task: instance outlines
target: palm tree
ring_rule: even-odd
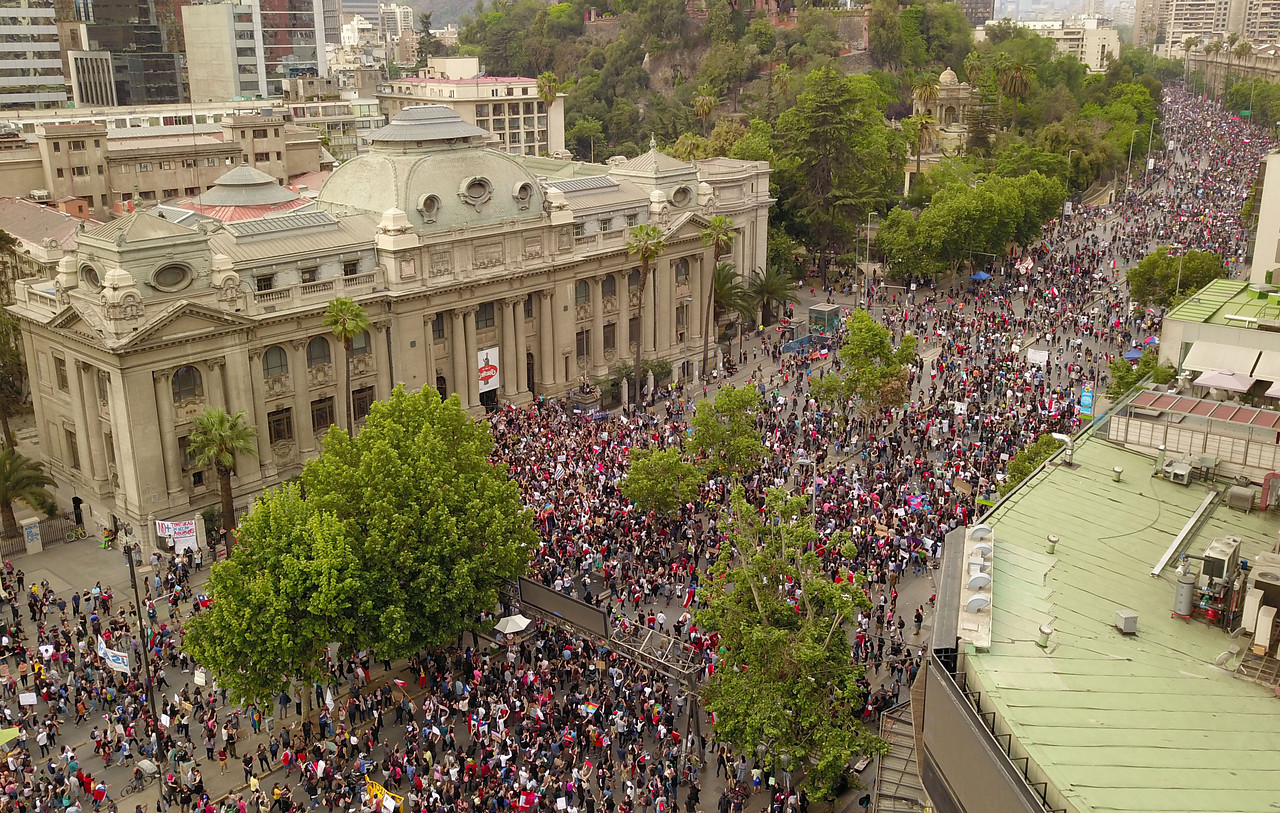
[[[714,259],[715,273],[719,273],[721,258],[730,251],[737,235],[737,228],[730,217],[723,215],[716,215],[710,218],[707,225],[700,233],[703,244],[712,247]],[[711,336],[710,335],[712,316],[715,306],[716,285],[712,284],[708,288],[703,330],[704,344],[701,370],[704,381],[707,374]]]
[[[1223,51],[1224,47],[1224,43],[1219,39],[1211,42],[1204,46],[1203,51],[1207,57],[1215,56]],[[1206,59],[1205,66],[1205,73],[1208,74],[1210,69],[1210,61]],[[1189,67],[1190,61],[1188,58],[1187,62],[1189,74]],[[1216,79],[1213,84],[1216,90]]]
[[[1021,60],[1017,60],[1010,65],[1008,71],[1000,77],[1001,89],[1013,99],[1013,112],[1011,129],[1016,131],[1017,107],[1019,98],[1029,92],[1031,79],[1035,76],[1035,70],[1033,66]]]
[[[965,59],[963,63],[963,68],[968,84],[972,87],[976,87],[980,78],[984,67],[984,63],[981,56],[978,52],[974,51],[969,54]]]
[[[668,147],[667,151],[671,156],[690,163],[695,160],[708,157],[709,145],[707,139],[690,132],[683,132],[677,140]]]
[[[45,472],[42,463],[28,458],[6,444],[0,444],[0,513],[3,535],[7,538],[19,536],[21,530],[14,513],[13,502],[19,500],[34,508],[40,508],[55,500],[47,488],[55,483]]]
[[[914,133],[914,147],[916,155],[916,175],[921,174],[921,155],[926,144],[932,143],[939,133],[938,122],[934,117],[926,113],[912,115],[904,121],[909,131]]]
[[[246,422],[246,414],[242,411],[232,414],[222,407],[209,407],[194,418],[195,429],[189,436],[188,449],[196,464],[202,468],[214,467],[218,475],[223,528],[233,530],[235,521],[231,476],[235,469],[235,455],[256,455],[257,428]],[[227,536],[227,556],[231,554],[232,534]]]
[[[645,311],[645,301],[648,282],[653,261],[662,253],[665,247],[665,240],[660,229],[656,226],[649,224],[633,226],[628,232],[626,247],[628,255],[637,257],[640,264],[640,300],[638,311],[641,327],[634,364],[635,399],[637,403],[641,403],[641,382],[645,332],[644,328],[646,316]]]
[[[353,405],[349,383],[350,373],[349,366],[352,340],[371,327],[366,311],[349,297],[339,297],[330,302],[324,313],[322,324],[343,344],[343,359],[341,365],[348,434],[353,434]]]
[[[773,321],[773,304],[784,305],[788,303],[797,303],[799,300],[794,291],[799,283],[794,277],[771,268],[761,272],[758,268],[745,288],[753,304],[760,308],[762,326],[768,327]]]
[[[721,101],[718,97],[714,88],[708,84],[702,84],[698,89],[692,100],[692,106],[696,115],[702,120],[703,134],[707,133],[707,124],[715,108]]]
[[[1184,87],[1189,81],[1189,77],[1191,62],[1190,57],[1194,50],[1201,45],[1203,41],[1200,36],[1188,36],[1183,40],[1184,58]]]
[[[1001,51],[997,53],[993,59],[992,68],[996,82],[998,94],[998,101],[997,106],[1002,112],[1003,106],[1004,78],[1009,72],[1013,64],[1013,60],[1008,52]]]
[[[922,79],[914,84],[912,90],[914,98],[927,113],[931,105],[936,104],[939,98],[939,83],[934,79]]]
[[[537,76],[536,91],[539,98],[544,104],[547,112],[549,113],[562,87],[555,73],[551,71],[545,71]]]

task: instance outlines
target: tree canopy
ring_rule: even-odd
[[[706,607],[694,613],[697,625],[720,632],[720,663],[702,691],[707,710],[717,715],[716,737],[740,752],[750,752],[763,742],[773,755],[785,754],[805,769],[806,779],[820,793],[829,792],[840,784],[848,763],[863,754],[882,753],[885,747],[860,721],[865,696],[858,682],[864,670],[851,659],[851,646],[843,624],[870,605],[860,581],[833,581],[814,550],[819,541],[804,496],[789,496],[780,489],[769,490],[763,512],[748,504],[740,487],[735,489],[727,515],[729,539],[737,557],[719,556],[698,595]],[[824,543],[842,549],[851,544],[843,531]]]
[[[839,369],[828,373],[813,383],[814,396],[822,403],[840,410],[852,399],[857,401],[859,411],[865,415],[900,406],[907,400],[907,367],[915,358],[916,338],[908,333],[895,349],[888,330],[864,310],[858,309],[845,321],[843,343],[838,351]]]
[[[464,631],[476,629],[481,611],[497,606],[499,585],[524,573],[536,535],[516,484],[489,462],[493,441],[487,425],[470,420],[454,395],[444,402],[432,387],[411,394],[398,387],[389,400],[375,403],[362,431],[354,439],[339,427],[330,428],[322,455],[305,466],[299,487],[266,494],[243,521],[239,543],[228,562],[217,565],[211,582],[215,613],[195,628],[197,660],[211,667],[221,682],[253,700],[275,692],[286,677],[312,674],[319,648],[332,641],[350,650],[369,649],[393,659],[453,641]],[[259,617],[277,631],[291,625],[295,632],[282,641],[234,620]],[[292,578],[313,589],[314,598],[284,584]]]
[[[1180,255],[1171,253],[1170,246],[1162,246],[1144,257],[1138,264],[1126,271],[1126,279],[1133,301],[1141,305],[1170,306],[1203,287],[1213,280],[1225,277],[1227,273],[1221,257],[1214,253],[1195,250],[1186,251]]]
[[[714,476],[738,476],[761,462],[767,452],[755,423],[761,407],[760,396],[754,388],[728,385],[720,389],[712,399],[704,399],[698,403],[690,423],[692,431],[688,444],[706,472]]]
[[[626,475],[620,484],[621,493],[633,502],[643,511],[667,515],[675,514],[681,507],[694,501],[705,478],[698,468],[683,459],[678,449],[651,449],[633,448],[630,452],[630,463]]]

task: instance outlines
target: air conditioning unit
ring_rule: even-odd
[[[36,202],[48,202],[51,198],[49,190],[45,189],[32,189],[29,193],[29,199]]]
[[[1213,540],[1204,552],[1201,579],[1207,583],[1207,579],[1230,579],[1239,568],[1239,551],[1241,540],[1237,537],[1221,537]]]
[[[1261,599],[1262,605],[1280,608],[1280,569],[1270,569],[1266,566],[1260,566],[1253,571],[1250,588],[1260,590],[1262,594]]]

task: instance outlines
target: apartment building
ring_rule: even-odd
[[[24,148],[0,151],[0,194],[31,196],[54,201],[68,197],[83,199],[94,216],[101,220],[167,199],[206,192],[217,178],[235,166],[253,166],[283,183],[292,177],[332,167],[332,159],[323,152],[318,131],[289,124],[282,114],[230,115],[217,124],[148,127],[110,128],[100,122],[35,125],[35,143]]]
[[[1171,58],[1184,58],[1184,42],[1190,37],[1199,37],[1202,45],[1213,39],[1222,39],[1231,34],[1244,35],[1250,0],[1167,0],[1168,9],[1162,53]]]
[[[1169,0],[1136,0],[1134,8],[1133,29],[1133,43],[1140,47],[1151,47],[1164,44],[1167,31]]]
[[[379,22],[380,34],[384,43],[391,44],[396,44],[404,37],[414,38],[415,13],[413,7],[406,5],[391,4],[379,6]]]
[[[1119,58],[1121,45],[1118,32],[1095,17],[1085,17],[1081,19],[1049,21],[1029,21],[1020,24],[1043,37],[1053,40],[1060,52],[1074,56],[1092,72],[1097,73],[1105,71],[1110,59]]]
[[[31,108],[38,109],[63,106],[67,103],[66,82],[61,57],[53,0],[0,0],[0,86],[0,110]]]
[[[513,154],[538,155],[556,155],[564,150],[563,102],[554,103],[549,107],[537,96],[537,79],[522,77],[500,77],[482,76],[478,59],[473,57],[431,57],[418,76],[392,80],[379,85],[377,95],[383,113],[392,117],[405,108],[428,104],[444,105],[456,111],[463,121],[492,133],[503,151]]]
[[[62,59],[73,101],[76,105],[125,105],[182,103],[188,99],[183,73],[182,42],[177,0],[82,0],[68,9],[59,5],[60,17],[57,21],[62,49]]]
[[[253,0],[249,3],[217,2],[185,6],[181,9],[185,47],[192,98],[200,101],[226,101],[238,99],[273,98],[282,96],[285,83],[290,79],[302,76],[326,76],[325,11],[321,0]]]

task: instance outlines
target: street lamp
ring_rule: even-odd
[[[1133,136],[1140,132],[1140,128],[1135,128],[1131,134],[1131,142],[1128,155],[1128,160],[1126,174],[1126,193],[1131,185],[1131,165],[1133,148],[1135,143]]]
[[[881,219],[877,212],[869,211],[867,216],[866,237],[866,263],[868,267],[871,265],[870,258],[870,231],[872,218]],[[866,276],[864,275],[863,283],[864,297],[867,289],[866,282]],[[866,273],[870,273],[869,267]]]
[[[155,697],[156,688],[152,678],[149,662],[149,640],[143,625],[144,610],[141,603],[137,579],[136,565],[133,554],[140,549],[136,543],[131,545],[124,545],[124,556],[128,565],[131,583],[135,599],[136,616],[138,621],[138,634],[141,645],[143,670],[146,683],[146,693],[152,717],[152,724],[158,727],[159,723]]]
[[[1144,186],[1148,183],[1150,167],[1153,162],[1150,157],[1154,135],[1154,126],[1157,121],[1153,118],[1150,123],[1149,134],[1147,146],[1147,159],[1146,168],[1144,171]]]
[[[816,479],[817,463],[808,457],[804,450],[798,450],[799,457],[795,462],[795,466],[802,468],[807,467],[811,468],[813,482],[812,486],[811,505],[811,515],[816,515],[816,494],[817,484]]]
[[[1175,290],[1175,299],[1180,293],[1181,280],[1183,264],[1186,255],[1185,246],[1181,244],[1171,243],[1169,247],[1180,251]]]

